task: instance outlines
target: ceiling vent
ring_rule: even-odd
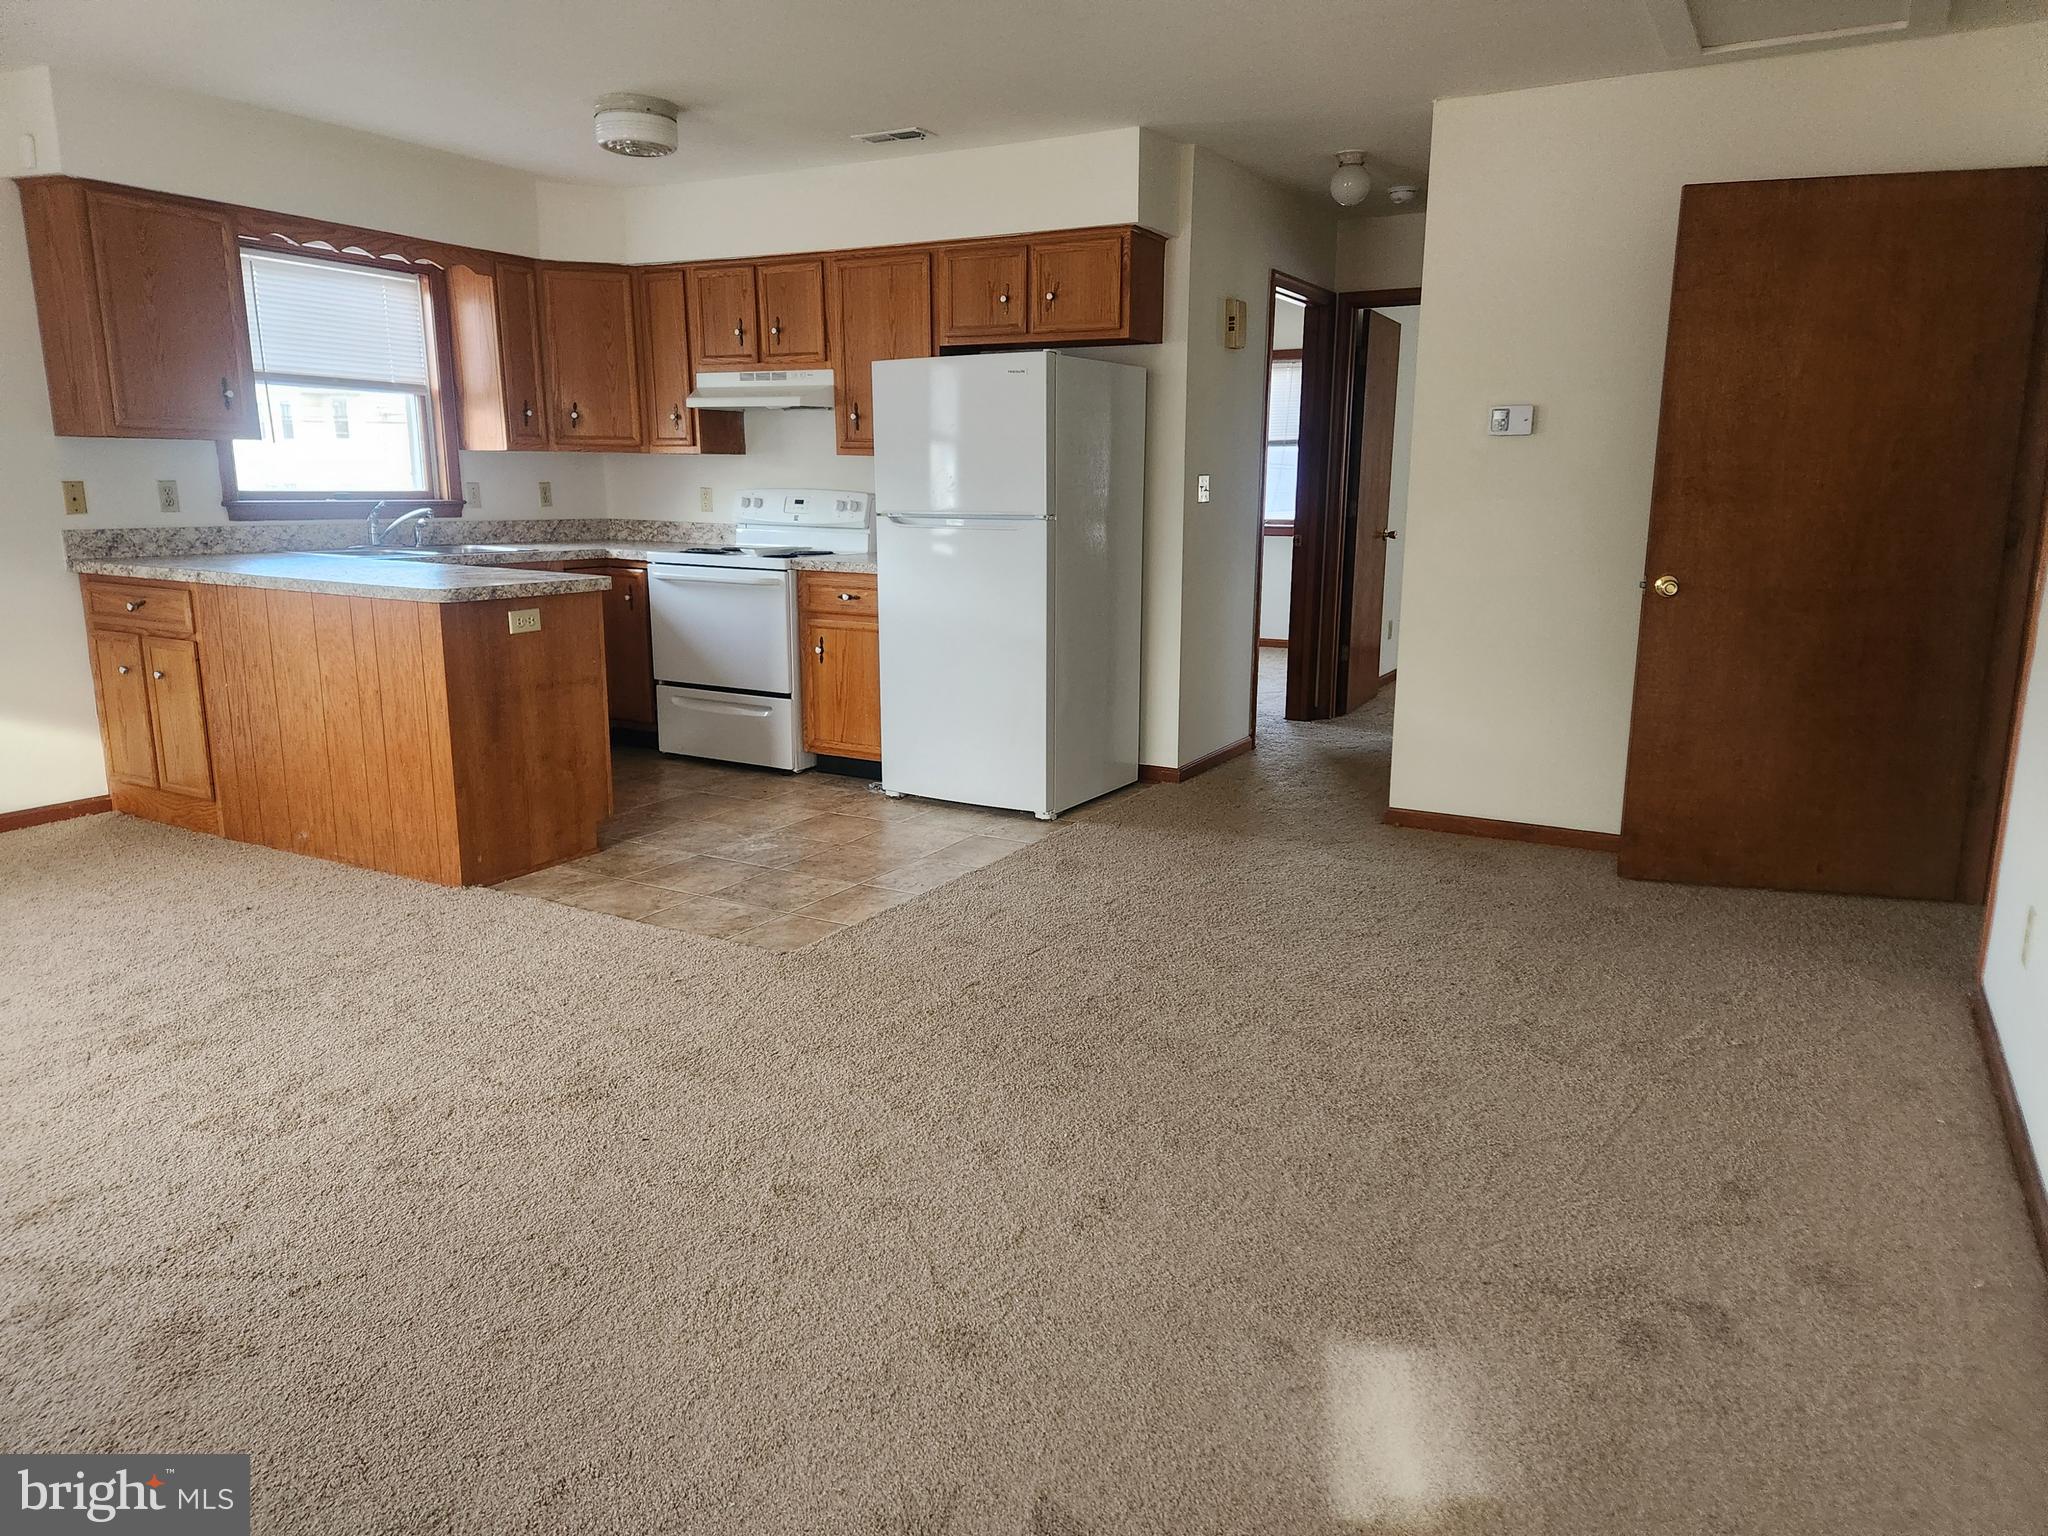
[[[917,127],[910,127],[901,129],[859,133],[851,136],[855,141],[875,145],[926,140],[934,136],[930,131]]]
[[[1854,42],[1886,41],[1938,32],[1947,28],[1951,0],[1642,0],[1667,52],[1675,59],[1690,62],[1837,46]]]

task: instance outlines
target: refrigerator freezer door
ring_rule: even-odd
[[[1042,518],[963,518],[953,522],[885,516],[878,529],[883,781],[889,791],[964,803],[1049,813],[1048,569],[1054,525]]]
[[[1049,497],[1050,353],[1022,353],[882,361],[873,365],[876,507],[880,514],[1045,515]]]

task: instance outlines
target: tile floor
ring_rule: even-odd
[[[1008,855],[1057,829],[1024,814],[885,797],[868,782],[814,771],[797,776],[663,756],[647,748],[614,748],[615,814],[595,855],[504,882],[503,889],[667,928],[731,940],[778,952],[793,951]]]

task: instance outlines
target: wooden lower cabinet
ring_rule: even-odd
[[[94,672],[114,809],[243,841],[449,885],[492,883],[591,852],[611,803],[603,601],[593,592],[457,603],[419,602],[260,588],[111,581],[83,577]],[[511,634],[510,611],[537,609],[541,627]],[[190,613],[188,634],[145,633],[140,623],[166,628]]]
[[[603,623],[609,717],[613,725],[652,730],[656,722],[647,572],[645,564],[608,560],[562,562],[562,570],[607,575],[613,584],[603,595],[604,618]]]
[[[878,628],[874,612],[876,579],[871,573],[799,572],[799,595],[802,679],[801,686],[804,749],[821,755],[880,760],[881,738]]]

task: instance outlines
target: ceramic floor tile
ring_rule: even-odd
[[[777,915],[765,909],[713,896],[703,896],[684,900],[642,920],[652,926],[667,928],[707,937],[731,937],[756,927]]]
[[[582,872],[572,865],[554,866],[500,883],[495,889],[536,897],[551,899],[559,893],[582,888],[598,883],[598,877]]]
[[[785,954],[803,948],[841,930],[842,925],[807,917],[783,915],[732,936],[739,942]]]
[[[875,876],[870,883],[889,889],[915,893],[933,889],[978,868],[1016,853],[1021,846],[990,838],[968,838],[952,845],[936,854]]]
[[[820,875],[781,870],[763,870],[720,891],[725,898],[751,903],[787,913],[848,888],[849,882]]]
[[[640,871],[671,859],[673,855],[663,850],[628,840],[608,846],[598,853],[558,867],[599,879],[635,879]]]
[[[865,818],[828,812],[806,815],[803,819],[792,821],[780,830],[821,846],[854,841],[869,837],[877,832],[877,823]]]
[[[723,841],[707,844],[700,850],[725,858],[770,867],[788,867],[819,851],[821,846],[801,837],[779,831],[760,832],[734,837],[729,832]]]
[[[900,855],[903,862],[926,857],[970,836],[957,827],[938,825],[919,819],[914,820],[873,824],[873,834],[867,841],[868,845],[884,851]]]
[[[911,899],[914,893],[887,890],[877,886],[861,884],[849,886],[832,895],[799,908],[794,915],[824,920],[849,925],[856,924]]]
[[[706,895],[717,893],[763,872],[758,867],[705,856],[687,855],[644,868],[634,877],[638,882],[662,887],[681,894]]]
[[[787,866],[801,873],[813,874],[854,882],[872,882],[881,874],[913,862],[912,857],[873,845],[865,840],[818,849]]]
[[[644,919],[677,902],[678,894],[664,888],[619,880],[593,882],[566,890],[551,898],[563,904],[620,917]]]

